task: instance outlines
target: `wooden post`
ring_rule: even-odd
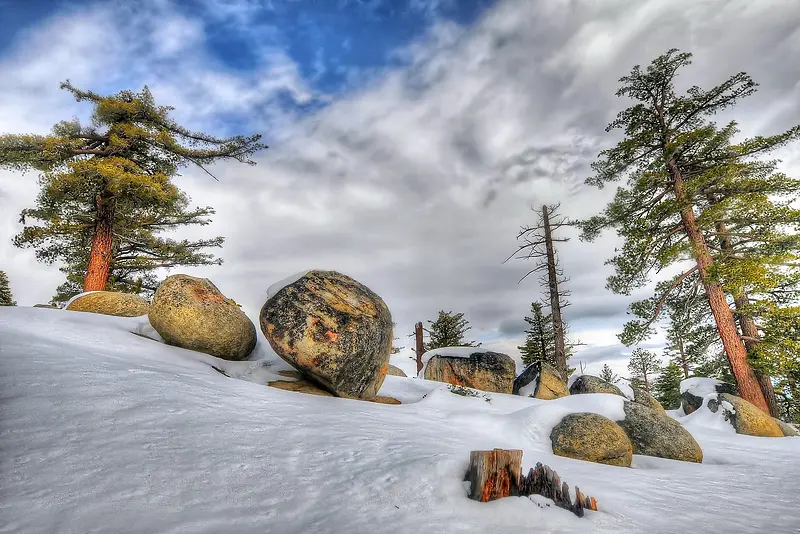
[[[482,502],[486,502],[504,497],[519,495],[519,483],[521,471],[522,450],[509,450],[496,449],[489,451],[470,451],[470,463],[467,478],[470,482],[470,498]]]
[[[423,326],[422,322],[418,322],[415,326],[416,355],[417,371],[417,375],[421,371],[423,367],[422,358],[424,352],[423,335]]]

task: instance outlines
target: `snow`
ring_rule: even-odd
[[[692,377],[681,381],[680,386],[680,391],[682,395],[685,391],[702,398],[711,393],[717,393],[715,386],[724,383],[716,379],[700,377]]]
[[[19,533],[219,533],[476,533],[559,532],[563,533],[792,532],[800,522],[796,499],[800,491],[800,438],[759,438],[738,435],[719,425],[720,415],[703,409],[680,419],[704,449],[704,462],[700,465],[635,455],[632,470],[553,456],[548,432],[567,412],[588,411],[619,419],[624,399],[614,395],[579,395],[548,401],[490,392],[471,398],[451,393],[446,384],[388,375],[379,393],[399,399],[399,406],[301,394],[264,386],[288,365],[275,357],[262,337],[249,361],[229,362],[147,339],[141,318],[122,318],[38,308],[0,308],[0,532]],[[467,499],[463,479],[471,449],[522,448],[525,472],[539,460],[555,469],[569,485],[597,498],[601,509],[580,519],[542,499],[509,498],[483,504]]]
[[[307,271],[302,271],[283,279],[275,283],[268,287],[267,292],[267,300],[272,298],[281,290],[287,286],[292,284],[299,280],[313,270],[305,270]]]
[[[619,377],[611,383],[619,388],[622,393],[630,400],[635,400],[634,392],[632,387],[630,381],[621,377]]]
[[[536,391],[536,387],[538,379],[535,379],[530,382],[524,386],[519,389],[519,395],[525,397],[533,396]]]
[[[709,400],[715,400],[717,396],[715,392],[704,397],[702,406],[687,416],[679,417],[675,418],[692,432],[695,430],[703,431],[712,430],[727,434],[737,434],[730,421],[725,418],[725,410],[735,413],[732,405],[725,401],[718,409],[716,413],[707,408]]]
[[[484,352],[485,350],[478,347],[462,347],[444,347],[430,350],[424,353],[421,358],[423,366],[418,375],[419,378],[423,378],[425,370],[430,359],[435,356],[441,356],[455,358],[468,358],[473,354],[479,352]]]

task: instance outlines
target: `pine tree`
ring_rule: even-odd
[[[440,311],[436,321],[427,320],[431,327],[425,330],[429,336],[429,341],[425,345],[425,351],[446,347],[477,347],[481,344],[470,341],[465,343],[464,338],[467,331],[471,329],[468,322],[464,317],[464,313],[459,313],[455,314],[451,311],[444,311]]]
[[[640,348],[636,348],[631,355],[628,367],[631,377],[632,382],[636,382],[640,383],[642,388],[649,393],[651,389],[652,375],[657,374],[661,368],[661,363],[656,354]]]
[[[0,306],[15,306],[18,304],[14,301],[9,282],[7,275],[4,271],[0,271]]]
[[[733,313],[729,306],[723,279],[718,275],[715,254],[705,235],[718,219],[707,213],[706,186],[719,183],[718,175],[733,173],[740,162],[734,158],[717,158],[721,134],[709,117],[754,92],[756,84],[744,73],[737,74],[708,91],[693,86],[685,96],[677,96],[673,85],[678,69],[690,64],[690,55],[673,49],[655,59],[644,73],[638,65],[620,81],[624,84],[616,94],[629,97],[638,102],[620,113],[607,129],[623,128],[627,136],[616,147],[601,152],[600,159],[592,165],[597,175],[586,180],[588,184],[601,187],[627,175],[628,186],[618,188],[615,198],[601,214],[581,223],[583,239],[592,240],[605,228],[615,228],[625,240],[622,250],[610,261],[617,271],[608,280],[608,289],[623,294],[648,283],[650,274],[675,264],[688,267],[685,271],[662,284],[654,308],[654,317],[658,316],[668,295],[688,277],[697,273],[741,395],[767,413],[769,409],[757,377],[752,368]],[[738,156],[755,157],[784,144],[800,135],[800,127],[773,137],[757,137],[737,145]]]
[[[619,377],[614,373],[608,364],[604,364],[601,372],[599,377],[607,382],[612,383],[616,382]]]
[[[197,242],[171,242],[154,237],[159,231],[184,224],[204,224],[204,217],[213,212],[208,208],[187,210],[187,199],[171,181],[181,167],[194,164],[210,174],[206,166],[224,158],[252,164],[250,156],[266,146],[258,142],[260,136],[219,138],[187,130],[168,117],[171,107],[156,105],[147,87],[138,93],[126,90],[110,97],[76,89],[68,81],[60,85],[80,101],[89,101],[94,107],[91,126],[84,126],[77,120],[59,122],[50,135],[0,135],[0,166],[23,171],[35,169],[43,172],[37,207],[22,212],[21,223],[32,217],[43,221],[44,225],[27,228],[15,239],[15,245],[36,247],[38,258],[47,261],[64,260],[61,255],[71,255],[66,262],[69,275],[84,267],[84,248],[90,249],[85,262],[84,291],[106,289],[117,251],[117,273],[123,278],[132,265],[138,267],[139,263],[190,264],[211,262],[210,256],[197,252],[198,248],[221,245],[220,238],[209,240],[207,245]],[[74,251],[59,253],[50,240],[85,245]]]
[[[653,395],[661,404],[666,409],[677,409],[681,404],[680,383],[683,378],[684,370],[676,362],[672,361],[662,370],[662,372],[653,382]]]
[[[561,311],[570,304],[565,298],[571,293],[563,287],[568,281],[560,267],[554,243],[568,241],[568,238],[555,237],[555,232],[564,227],[572,224],[569,220],[558,213],[559,204],[552,206],[543,205],[536,226],[522,228],[517,237],[525,241],[509,259],[520,253],[517,259],[536,259],[537,265],[523,277],[523,279],[535,272],[543,272],[539,282],[545,289],[549,300],[553,337],[554,366],[559,372],[565,382],[572,371],[566,366],[570,355],[566,335],[566,328]]]
[[[541,303],[535,302],[531,304],[531,315],[525,317],[525,321],[529,324],[529,328],[525,331],[526,335],[526,339],[524,345],[518,347],[522,357],[522,363],[526,367],[538,361],[543,361],[551,365],[555,366],[555,335],[553,331],[551,316],[544,314]]]

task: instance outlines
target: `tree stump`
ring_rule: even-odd
[[[469,469],[465,478],[470,481],[470,499],[485,502],[505,497],[519,495],[519,483],[521,472],[522,450],[511,450],[495,449],[488,451],[471,451]]]

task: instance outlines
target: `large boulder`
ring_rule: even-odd
[[[149,322],[167,344],[205,353],[228,360],[243,360],[252,352],[256,343],[256,333],[255,326],[234,301],[225,297],[210,280],[181,274],[168,276],[158,288],[155,294],[148,314]]]
[[[702,449],[689,432],[678,422],[661,412],[649,408],[639,403],[626,401],[624,405],[625,419],[616,422],[625,432],[631,441],[634,454],[644,455],[676,460],[701,463],[703,458]]]
[[[388,307],[378,295],[352,278],[337,272],[315,270],[298,277],[276,289],[270,288],[271,295],[261,309],[259,319],[261,329],[274,351],[296,369],[336,396],[369,400],[374,399],[387,373],[393,338],[393,323]]]
[[[403,370],[393,365],[389,364],[387,370],[387,375],[404,377],[408,377],[407,376]]]
[[[709,410],[715,413],[722,408],[725,417],[732,425],[737,433],[753,436],[764,437],[784,437],[784,433],[781,428],[772,417],[744,399],[727,393],[719,393],[716,399],[710,399],[707,406]]]
[[[783,433],[785,437],[795,437],[800,436],[800,431],[793,425],[776,418],[772,418],[780,428]]]
[[[636,403],[640,404],[661,413],[666,413],[660,402],[647,392],[644,390],[634,386],[631,386],[634,398],[630,400]]]
[[[136,317],[148,314],[148,310],[149,306],[148,301],[138,295],[126,293],[106,291],[96,291],[83,294],[70,301],[65,310],[94,313],[124,317]]]
[[[469,356],[452,352],[448,354],[448,349],[441,349],[429,358],[426,364],[424,372],[424,379],[438,381],[485,391],[512,394],[516,372],[516,365],[513,359],[505,354],[475,348],[469,351]]]
[[[566,416],[551,431],[550,438],[554,454],[571,458],[610,465],[627,467],[631,465],[633,451],[631,442],[621,427],[608,418],[592,413],[574,413]]]
[[[569,395],[569,390],[556,369],[552,366],[544,362],[535,362],[527,367],[514,381],[513,386],[513,394],[545,400],[551,400]]]
[[[625,396],[618,387],[598,377],[587,375],[581,375],[575,379],[569,388],[569,393],[573,395],[578,394],[604,393],[609,394],[615,394],[621,396]]]
[[[737,389],[735,385],[723,382],[713,378],[697,377],[693,377],[680,382],[681,404],[684,414],[688,415],[700,408],[703,404],[704,398],[709,394],[718,394],[725,393],[733,395],[737,395]]]

